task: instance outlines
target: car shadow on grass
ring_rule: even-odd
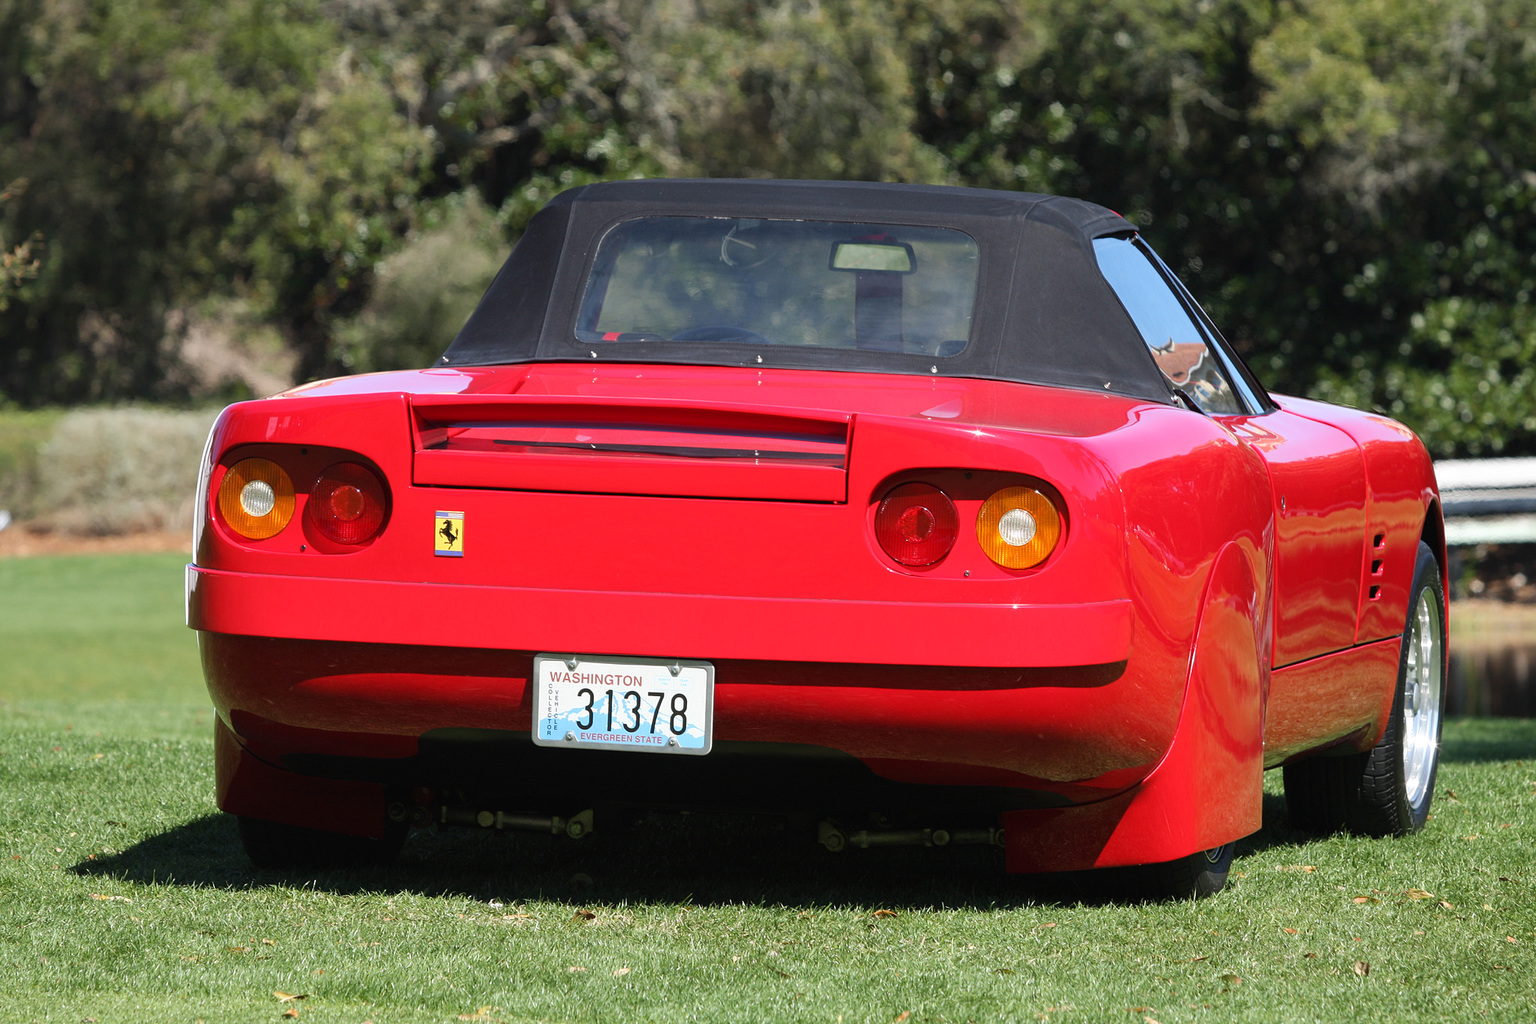
[[[899,847],[829,853],[813,842],[814,828],[782,819],[710,814],[652,814],[636,820],[600,819],[593,834],[578,841],[544,835],[459,829],[415,831],[397,862],[390,865],[327,870],[276,871],[254,868],[245,856],[233,818],[214,813],[144,839],[121,852],[78,863],[71,870],[82,876],[105,876],[142,884],[247,890],[290,885],[336,893],[409,892],[508,904],[531,900],[553,900],[580,906],[636,901],[701,905],[862,906],[912,910],[949,908],[1004,909],[1016,907],[1134,902],[1142,896],[1136,878],[1105,871],[1035,876],[1006,876],[999,849],[979,847]],[[1276,846],[1298,845],[1312,838],[1286,828],[1283,798],[1265,796],[1265,828],[1238,844],[1238,859]]]

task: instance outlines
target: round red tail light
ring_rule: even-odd
[[[348,545],[362,544],[372,539],[382,527],[387,510],[387,497],[383,485],[372,471],[357,463],[337,463],[320,474],[311,490],[305,513],[306,520],[323,536],[336,543]]]
[[[916,567],[931,565],[943,559],[953,547],[958,535],[958,517],[954,504],[941,490],[929,484],[914,482],[900,485],[888,492],[880,503],[875,519],[876,538],[884,551],[900,564]]]

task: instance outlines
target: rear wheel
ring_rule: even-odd
[[[1339,757],[1319,757],[1284,767],[1286,801],[1292,824],[1309,832],[1328,833],[1343,830],[1370,836],[1406,835],[1420,829],[1427,818],[1437,773],[1443,708],[1446,647],[1446,621],[1439,569],[1429,546],[1420,542],[1403,638],[1396,692],[1387,730],[1381,741],[1369,752]]]
[[[408,828],[405,824],[390,822],[384,839],[375,839],[334,833],[241,816],[238,820],[240,836],[247,856],[257,867],[281,870],[329,868],[387,864],[397,856],[406,839]]]
[[[1214,849],[1200,852],[1169,862],[1149,865],[1153,890],[1158,897],[1172,899],[1188,899],[1212,896],[1223,889],[1229,874],[1234,852],[1234,844],[1228,843]]]

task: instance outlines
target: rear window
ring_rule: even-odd
[[[651,217],[624,221],[604,235],[585,286],[576,328],[576,339],[591,346],[664,341],[882,351],[948,357],[965,351],[971,332],[979,262],[978,244],[968,234],[954,229],[900,225],[704,217]]]

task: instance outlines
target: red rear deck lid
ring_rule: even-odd
[[[853,421],[851,413],[764,410],[715,404],[662,401],[492,396],[430,396],[412,400],[416,441],[412,480],[416,485],[569,492],[825,502],[846,502],[846,471]]]

